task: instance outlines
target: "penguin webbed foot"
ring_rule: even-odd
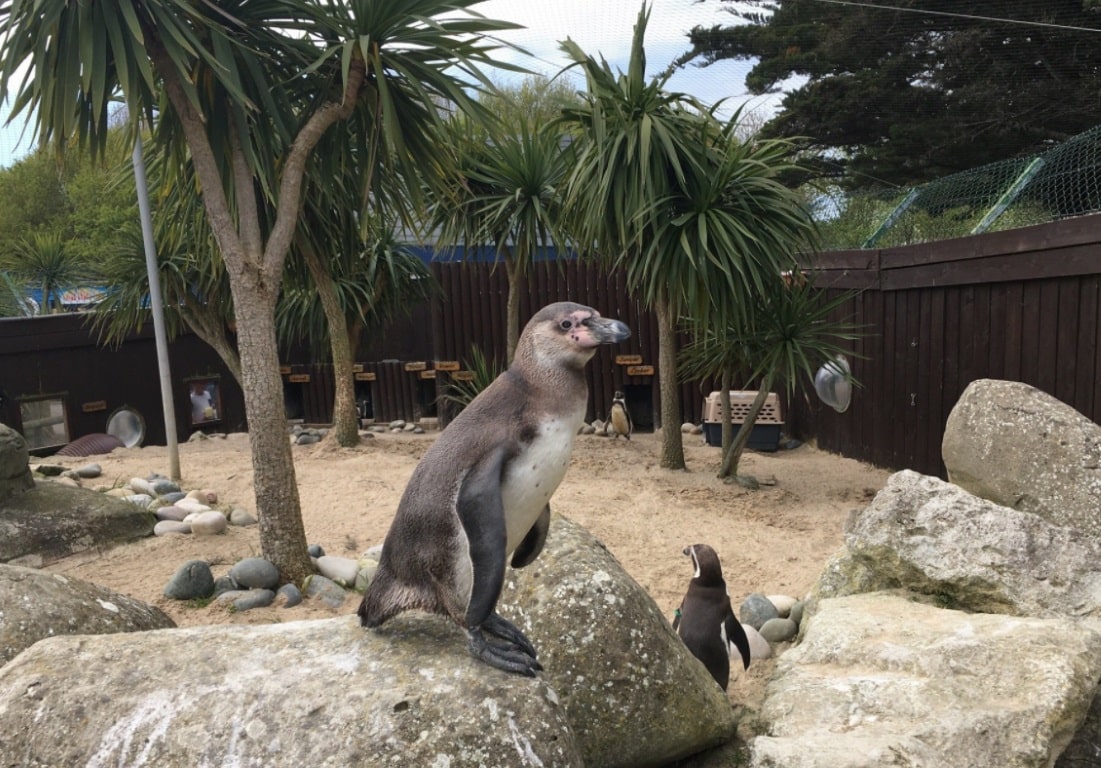
[[[495,668],[511,673],[532,677],[542,668],[534,656],[527,653],[518,645],[510,643],[510,647],[495,644],[488,641],[480,627],[467,628],[469,650],[474,657]]]
[[[506,642],[516,649],[529,656],[536,665],[536,669],[543,669],[538,664],[536,651],[533,645],[515,625],[494,612],[482,623],[481,628],[485,631]]]

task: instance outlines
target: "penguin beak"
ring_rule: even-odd
[[[611,344],[621,342],[631,337],[631,330],[627,325],[619,320],[596,316],[585,320],[584,324],[589,330],[593,341],[597,344]]]

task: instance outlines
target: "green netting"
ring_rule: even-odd
[[[912,188],[865,194],[835,191],[817,196],[816,203],[824,250],[885,247],[933,241],[1031,225],[1101,211],[1101,125],[1041,154],[989,164]]]

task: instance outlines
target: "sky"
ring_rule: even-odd
[[[523,24],[525,29],[501,34],[502,38],[528,50],[533,58],[523,58],[513,52],[501,51],[501,57],[548,76],[556,75],[568,62],[559,51],[559,41],[570,37],[589,55],[606,58],[615,70],[626,69],[634,25],[642,3],[634,0],[551,0],[545,3],[529,0],[486,0],[473,8],[486,16]],[[694,26],[730,25],[736,18],[722,8],[730,5],[717,0],[652,0],[652,9],[645,40],[649,76],[654,76],[688,48],[687,32]],[[668,90],[690,93],[709,105],[728,98],[726,114],[748,101],[747,110],[761,110],[771,116],[779,97],[751,97],[746,93],[744,81],[751,62],[723,61],[705,68],[690,65],[675,73],[667,85]],[[24,126],[23,119],[4,127],[8,115],[6,107],[0,107],[0,167],[7,167],[33,149],[33,135],[20,136]],[[570,73],[574,83],[579,89],[585,84],[580,73]],[[499,82],[507,82],[520,76],[501,71]]]

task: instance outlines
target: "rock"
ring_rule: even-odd
[[[584,424],[580,429],[580,434],[587,435],[592,435],[596,433],[595,429],[592,425],[588,424]]]
[[[247,511],[241,508],[233,508],[228,519],[230,525],[241,527],[246,527],[258,524],[258,521]]]
[[[209,439],[207,435],[200,431],[196,431],[189,436],[187,442],[200,442]]]
[[[154,500],[153,496],[143,493],[136,494],[133,494],[122,497],[122,500],[135,505],[143,509],[148,509]]]
[[[797,625],[801,625],[803,618],[806,602],[803,600],[798,600],[792,607],[789,616]]]
[[[360,561],[354,587],[355,591],[360,593],[364,593],[377,572],[379,566],[377,561]]]
[[[223,513],[219,511],[208,511],[198,513],[191,521],[192,533],[196,535],[217,535],[225,532],[228,525],[228,521]]]
[[[319,573],[329,579],[343,587],[348,588],[354,587],[359,569],[357,561],[348,558],[324,555],[314,560]]]
[[[177,600],[188,600],[206,598],[213,595],[215,585],[213,575],[209,564],[202,560],[192,560],[183,564],[175,573],[163,590],[164,595],[169,598]]]
[[[741,624],[749,642],[751,663],[766,660],[772,656],[772,651],[769,643],[752,625],[746,624]]]
[[[42,464],[38,464],[34,466],[34,472],[45,477],[56,477],[62,475],[66,469],[63,465]]]
[[[0,562],[7,562],[31,554],[39,555],[47,562],[90,549],[105,549],[117,543],[133,541],[152,535],[156,520],[151,512],[107,495],[80,488],[70,488],[51,483],[39,483],[33,488],[9,497],[3,503],[3,512],[0,516]]]
[[[249,557],[241,560],[231,567],[229,575],[236,583],[246,588],[267,589],[275,589],[279,583],[279,573],[276,566],[268,560],[258,557]]]
[[[767,598],[773,605],[776,609],[779,617],[784,618],[788,617],[792,608],[797,601],[794,597],[783,595],[768,595]]]
[[[400,420],[394,420],[389,423],[388,428],[391,430],[402,430],[406,425],[406,421],[398,419]]]
[[[102,474],[102,469],[100,465],[96,463],[91,463],[74,469],[73,471],[76,476],[83,479],[92,479],[100,477]]]
[[[326,555],[322,546],[317,544],[308,546],[308,553],[310,557],[314,558],[318,558]]]
[[[682,423],[680,430],[683,434],[693,434],[696,427],[696,425],[690,422]]]
[[[491,669],[468,654],[463,633],[441,617],[406,614],[371,632],[360,628],[356,616],[258,626],[204,626],[136,634],[51,639],[40,642],[0,670],[0,764],[38,768],[81,765],[174,766],[228,765],[297,768],[304,766],[487,766],[579,768],[583,765],[563,704],[544,678],[528,678]]]
[[[67,476],[62,476],[54,480],[56,483],[70,487],[81,487],[79,481],[71,477]]]
[[[185,497],[174,502],[174,505],[189,512],[203,512],[210,511],[211,507],[199,500],[193,497]]]
[[[824,600],[809,619],[800,643],[779,657],[759,714],[762,735],[751,740],[751,764],[759,768],[839,768],[843,766],[1049,766],[1085,717],[1101,674],[1101,636],[1070,620],[1011,617],[946,610],[879,593]]]
[[[969,611],[1045,617],[1101,617],[1101,541],[1080,535],[1073,529],[1054,525],[1037,515],[1005,507],[977,497],[952,484],[907,470],[892,475],[870,505],[848,523],[843,549],[829,561],[814,590],[816,599],[896,588],[934,597],[940,605]]]
[[[167,520],[171,521],[182,522],[187,515],[187,511],[175,506],[163,506],[156,509],[154,513],[157,520]]]
[[[162,497],[167,494],[172,493],[179,492],[181,487],[175,482],[165,478],[159,478],[152,482],[152,488],[156,495]]]
[[[612,555],[585,529],[557,515],[552,520],[546,545],[538,559],[522,570],[508,570],[498,610],[517,625],[534,643],[545,671],[540,676],[557,692],[576,734],[585,765],[605,768],[659,766],[730,739],[734,730],[733,710],[724,692],[686,648],[650,596],[622,568]]]
[[[759,630],[764,623],[770,619],[778,618],[779,614],[776,608],[770,600],[762,594],[754,593],[745,598],[738,610],[738,617],[741,623],[750,625]]]
[[[307,445],[319,443],[322,439],[320,435],[309,433],[305,433],[298,436],[295,440],[295,445]]]
[[[334,610],[340,609],[345,601],[346,593],[342,587],[331,580],[319,574],[314,574],[306,578],[305,586],[305,595],[321,602]]]
[[[154,489],[153,484],[143,478],[134,477],[129,480],[128,485],[135,494],[140,494],[148,496],[152,498],[158,495]]]
[[[293,584],[288,583],[279,588],[275,596],[275,604],[285,608],[290,608],[302,603],[303,597],[299,589]]]
[[[798,626],[795,622],[788,618],[774,618],[766,621],[759,630],[760,636],[770,643],[776,643],[787,642],[793,639],[798,631]]]
[[[0,565],[0,667],[40,639],[64,635],[88,635],[138,631],[174,627],[174,622],[158,608],[94,584],[70,577],[12,565]]]
[[[212,596],[217,598],[226,593],[240,590],[240,586],[231,576],[224,575],[214,580]]]
[[[192,531],[190,524],[182,521],[168,520],[161,520],[155,524],[153,531],[154,535],[159,537],[169,535],[190,535]]]
[[[268,589],[253,589],[245,592],[232,601],[233,610],[237,612],[241,612],[249,610],[253,608],[270,606],[275,598],[275,592]]]
[[[1021,511],[1037,514],[1054,524],[1078,529],[1098,540],[1101,536],[1101,427],[1054,397],[1023,383],[980,378],[967,386],[948,418],[942,443],[942,453],[950,481],[975,495]]]
[[[160,497],[162,502],[170,505],[174,505],[177,502],[186,497],[185,493],[181,491],[176,491],[164,494]]]

